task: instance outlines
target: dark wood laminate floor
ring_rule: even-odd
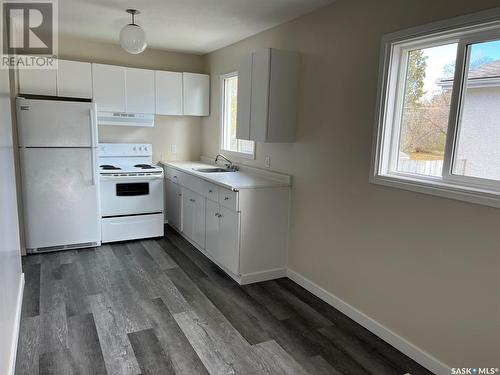
[[[16,371],[16,375],[57,374],[119,375],[158,374],[350,374],[399,375],[407,373],[418,375],[429,372],[336,310],[288,279],[282,279],[240,287],[179,235],[167,227],[165,238],[112,244],[95,248],[28,256],[22,259],[26,282]]]

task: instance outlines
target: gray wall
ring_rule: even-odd
[[[9,81],[9,71],[0,69],[0,374],[9,374],[12,359],[15,353],[12,354],[13,342],[16,338],[17,320],[16,314],[20,312],[21,307],[18,298],[21,286],[21,279],[20,244],[18,222],[13,144],[12,131],[11,108]]]
[[[380,42],[383,34],[500,5],[499,0],[338,0],[333,5],[274,28],[208,55],[207,68],[211,75],[211,116],[202,121],[202,150],[204,155],[213,156],[218,153],[220,134],[220,98],[219,75],[236,70],[239,57],[261,48],[272,47],[299,51],[301,56],[300,93],[298,108],[297,142],[292,144],[258,144],[256,161],[243,161],[263,168],[266,154],[271,156],[271,168],[294,175],[289,254],[289,267],[314,282],[449,366],[499,366],[500,308],[500,210],[376,185],[368,184],[376,101]]]

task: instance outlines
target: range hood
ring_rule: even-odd
[[[132,113],[114,112],[97,112],[97,121],[98,125],[130,126],[149,127],[154,127],[154,121],[155,115],[153,114]]]

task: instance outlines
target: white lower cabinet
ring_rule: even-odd
[[[220,220],[219,231],[219,245],[216,258],[222,265],[235,274],[239,274],[239,255],[240,247],[239,249],[240,227],[240,213],[233,211],[221,206],[219,220]]]
[[[290,191],[289,187],[251,188],[236,190],[225,188],[189,173],[191,168],[178,169],[165,165],[166,185],[166,216],[169,224],[218,265],[231,277],[241,284],[247,284],[286,276],[286,269],[288,234],[288,222]]]
[[[206,250],[217,262],[235,275],[239,274],[239,263],[240,213],[228,209],[217,203],[207,199],[206,220]]]
[[[205,248],[205,212],[206,206],[205,197],[202,196],[184,187],[182,189],[182,230],[185,235],[203,249]]]
[[[220,209],[219,203],[207,199],[206,210],[206,249],[207,253],[215,258],[216,256],[217,250],[216,250],[219,245],[219,235],[220,221],[218,216]]]
[[[169,224],[176,229],[182,231],[182,220],[181,213],[182,198],[181,189],[179,185],[175,183],[168,179],[166,179],[165,184],[165,198],[166,208],[165,206],[166,217]]]

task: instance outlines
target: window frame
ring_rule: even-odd
[[[230,150],[224,149],[225,141],[225,106],[226,102],[225,97],[225,80],[234,77],[238,77],[238,71],[234,71],[220,75],[220,131],[220,141],[219,152],[224,154],[229,157],[234,157],[255,160],[256,148],[256,142],[252,140],[253,144],[253,149],[251,154],[237,151]]]
[[[374,133],[370,179],[372,183],[481,204],[500,208],[500,181],[483,179],[475,177],[455,175],[452,171],[464,95],[469,58],[468,45],[486,41],[500,39],[500,7],[490,10],[421,26],[385,35],[382,40],[380,59],[376,121]],[[457,55],[450,107],[450,112],[443,164],[443,173],[441,177],[418,175],[397,171],[396,166],[404,95],[402,95],[406,81],[407,52],[411,50],[436,46],[457,42]]]

